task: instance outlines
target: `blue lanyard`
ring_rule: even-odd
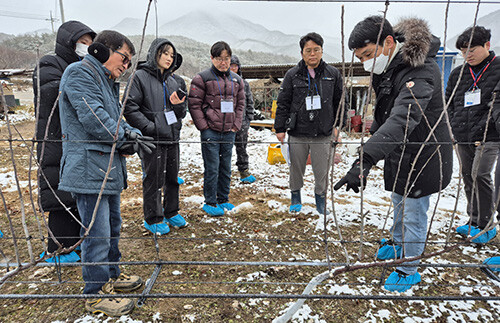
[[[223,98],[224,100],[225,96],[223,96],[219,82],[219,80],[217,76],[213,70],[211,71],[216,78],[219,90],[219,92],[222,100]],[[231,83],[231,99],[235,98],[234,97],[233,87],[233,83],[230,78]],[[226,84],[224,80],[224,85]],[[228,76],[230,77],[230,75]]]
[[[167,110],[167,94],[169,98],[170,96],[170,95],[167,87],[165,81],[163,83],[164,100],[164,110]]]
[[[308,92],[309,94],[311,80],[310,78],[310,74],[308,70],[307,72],[308,78]],[[314,83],[316,90],[316,94],[320,95],[319,94],[318,88],[316,83]]]

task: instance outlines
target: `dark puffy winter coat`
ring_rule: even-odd
[[[496,129],[500,134],[500,80],[499,80],[495,87],[494,92],[493,90],[492,100],[489,104],[493,106],[492,113],[493,123],[494,121]]]
[[[221,72],[213,66],[212,67],[197,74],[192,80],[189,95],[188,107],[194,123],[198,130],[202,131],[209,128],[218,132],[227,132],[233,129],[240,130],[241,128],[245,106],[245,95],[243,81],[238,75],[228,70],[227,72]],[[226,99],[232,98],[234,113],[222,113],[220,108],[221,102],[221,92]]]
[[[434,59],[439,47],[439,40],[431,34],[425,21],[418,19],[405,19],[394,28],[399,40],[404,41],[403,46],[390,63],[386,71],[374,77],[373,84],[377,98],[374,114],[374,122],[371,129],[373,134],[364,147],[364,158],[373,164],[384,158],[384,173],[385,189],[412,198],[424,197],[445,188],[450,182],[452,171],[452,147],[444,116],[425,146],[421,149],[430,132],[430,128],[435,126],[443,111],[441,79],[440,70]]]
[[[248,121],[254,120],[255,111],[254,106],[254,102],[253,97],[249,83],[244,79],[243,78],[245,93],[246,100],[245,111],[245,116]],[[235,64],[238,66],[238,70],[237,74],[241,77],[241,64],[238,57],[236,55],[232,55],[231,58],[231,64]]]
[[[182,125],[182,119],[186,116],[187,102],[176,105],[171,104],[169,98],[171,94],[179,89],[180,85],[172,75],[172,70],[177,67],[175,60],[177,55],[174,45],[166,39],[159,38],[154,40],[151,45],[148,52],[147,61],[139,64],[138,69],[130,85],[130,91],[125,104],[125,118],[130,125],[140,130],[143,135],[150,136],[158,140],[178,141],[180,136],[180,132]],[[160,48],[165,44],[169,44],[174,49],[174,61],[170,67],[162,73],[157,66],[156,56]],[[174,111],[177,119],[176,123],[168,125],[165,115],[165,109],[168,111]],[[166,86],[166,92],[163,86],[164,82]],[[184,82],[184,91],[186,90]]]
[[[276,115],[274,126],[276,133],[282,133],[286,131],[286,123],[292,113],[297,112],[295,129],[288,131],[290,136],[305,137],[327,136],[331,135],[334,127],[340,126],[341,119],[346,120],[341,117],[339,102],[340,103],[343,87],[342,78],[339,71],[335,68],[328,65],[322,60],[317,68],[315,68],[315,78],[308,78],[309,73],[305,63],[302,59],[298,64],[287,72],[282,83],[278,97]],[[305,100],[308,95],[317,95],[316,88],[321,98],[321,109],[313,111],[314,119],[310,122],[310,111],[306,111],[306,105]]]
[[[40,169],[45,176],[39,175],[40,201],[44,211],[64,210],[64,208],[59,202],[49,187],[49,183],[61,201],[68,207],[76,207],[76,203],[70,193],[58,190],[60,161],[62,156],[61,131],[59,112],[59,104],[54,105],[59,92],[59,86],[62,75],[68,65],[79,60],[74,50],[76,42],[81,36],[89,33],[93,39],[96,34],[87,26],[77,21],[68,21],[60,26],[57,33],[55,55],[46,55],[41,58],[39,64],[39,73],[36,68],[33,74],[34,101],[38,118],[36,133],[37,145],[37,157],[39,162],[41,161]],[[40,96],[38,96],[38,79],[40,83]],[[46,141],[42,144],[48,126]],[[37,106],[39,97],[41,105]]]
[[[495,53],[491,51],[489,57],[477,66],[470,67],[466,62],[462,77],[459,82],[458,79],[462,66],[456,67],[451,73],[447,84],[446,93],[446,100],[448,101],[457,83],[458,87],[448,108],[448,112],[455,140],[459,142],[469,142],[482,141],[487,123],[489,111],[489,103],[491,100],[493,90],[500,79],[500,58],[494,59]],[[481,103],[470,107],[464,107],[464,96],[466,92],[471,90],[474,82],[469,67],[476,74],[489,63],[491,62],[490,66],[487,68],[477,84],[481,91]],[[499,134],[491,117],[490,118],[486,137],[486,141],[500,141]]]

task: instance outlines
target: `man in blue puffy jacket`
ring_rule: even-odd
[[[82,223],[81,235],[88,233],[82,244],[82,261],[86,263],[116,263],[122,258],[118,247],[121,223],[120,206],[120,193],[126,186],[126,163],[124,155],[129,155],[139,151],[144,145],[140,131],[132,127],[121,119],[121,107],[119,99],[119,83],[114,81],[130,66],[131,57],[135,54],[134,45],[123,35],[114,31],[103,31],[96,36],[94,44],[89,47],[89,54],[82,61],[70,65],[64,72],[60,86],[60,115],[62,132],[63,152],[61,162],[59,190],[70,192],[75,198]],[[141,287],[142,281],[140,277],[121,274],[117,264],[101,265],[83,266],[82,271],[85,283],[84,294],[112,293],[116,291],[131,291]],[[110,299],[98,298],[86,300],[86,309],[93,313],[101,312],[111,316],[120,316],[130,313],[134,307],[134,301],[130,299]]]

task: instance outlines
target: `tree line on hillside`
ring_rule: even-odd
[[[55,33],[45,33],[43,34],[26,34],[12,37],[0,42],[0,69],[19,68],[32,68],[36,65],[37,59],[37,48],[39,53],[38,57],[54,52],[56,35]],[[166,36],[176,47],[183,57],[183,63],[177,74],[193,77],[195,74],[211,65],[210,56],[210,47],[211,45],[199,42],[183,36]],[[270,53],[256,52],[249,50],[234,50],[234,54],[238,55],[243,65],[266,64],[279,64],[296,63],[296,59],[283,55],[278,55]],[[144,40],[144,47],[140,55],[139,60],[145,60],[150,43],[154,40],[155,36],[151,35],[147,35]],[[136,47],[138,53],[141,39],[140,35],[129,37]]]

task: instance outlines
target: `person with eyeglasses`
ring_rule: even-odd
[[[125,118],[130,125],[140,130],[143,134],[154,138],[157,143],[156,147],[151,154],[142,156],[143,178],[143,194],[144,226],[149,231],[158,234],[166,234],[170,232],[169,225],[178,228],[185,228],[188,224],[184,218],[179,212],[179,185],[178,181],[179,161],[179,143],[182,120],[186,116],[187,105],[185,93],[172,74],[177,65],[179,55],[175,47],[169,40],[162,38],[156,38],[150,45],[146,61],[139,63],[138,68],[130,85],[125,107]]]
[[[278,140],[284,144],[286,133],[288,133],[290,164],[289,182],[291,194],[290,212],[300,212],[302,208],[301,190],[303,186],[303,178],[308,158],[310,154],[315,183],[314,191],[317,211],[324,215],[326,208],[327,178],[328,171],[333,161],[332,141],[338,141],[338,129],[345,120],[347,110],[341,111],[340,101],[342,96],[343,82],[339,71],[322,60],[323,48],[323,39],[318,33],[311,32],[301,38],[299,43],[301,51],[302,60],[294,67],[287,71],[282,83],[278,97],[276,115],[274,126]]]
[[[120,194],[126,187],[126,156],[136,153],[145,154],[151,153],[155,146],[149,142],[152,138],[143,137],[139,130],[131,126],[121,118],[121,107],[118,78],[126,71],[135,52],[132,42],[125,36],[115,31],[106,30],[99,33],[88,50],[89,54],[84,59],[69,66],[62,76],[60,87],[60,112],[63,151],[61,162],[59,189],[71,193],[76,201],[82,224],[81,234],[84,238],[81,247],[82,261],[86,263],[112,263],[83,266],[82,272],[85,283],[83,294],[108,294],[116,292],[128,292],[136,290],[142,286],[142,280],[139,276],[122,274],[118,265],[120,259],[119,240],[121,227]],[[135,305],[134,300],[129,298],[119,298],[109,299],[100,297],[87,299],[84,308],[93,313],[104,313],[110,316],[120,316],[130,313]],[[83,236],[89,227],[88,236]],[[116,148],[112,154],[114,143]],[[98,206],[94,217],[96,205]]]
[[[236,133],[241,129],[245,105],[245,98],[244,85],[241,77],[230,71],[230,64],[232,52],[230,47],[226,42],[220,41],[212,45],[210,52],[213,66],[197,74],[192,80],[188,100],[188,107],[194,123],[197,128],[201,133],[201,146],[204,165],[204,184],[203,188],[205,201],[202,208],[209,216],[223,216],[226,210],[232,210],[235,206],[229,202],[232,151]]]
[[[496,235],[496,228],[492,226],[494,218],[496,201],[491,173],[498,156],[500,145],[500,137],[493,118],[490,103],[494,89],[500,78],[500,60],[490,48],[491,31],[481,26],[467,28],[457,39],[456,48],[461,51],[465,59],[464,66],[458,66],[450,74],[446,90],[446,102],[450,101],[448,112],[452,129],[457,145],[457,151],[461,164],[461,169],[467,201],[467,213],[469,217],[468,221],[456,228],[456,232],[465,237],[474,236],[486,229],[484,233],[472,240],[472,242],[482,244],[490,242]]]

